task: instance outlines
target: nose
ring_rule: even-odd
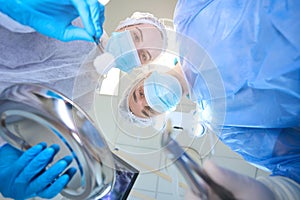
[[[137,48],[138,55],[140,60],[141,64],[148,64],[143,60],[143,56],[141,55],[143,55],[141,50]]]
[[[148,106],[148,104],[145,97],[143,97],[142,100],[142,105],[143,107]]]
[[[143,107],[148,106],[148,104],[144,95],[142,95],[138,97],[138,102],[136,103],[138,103],[140,107],[145,108]]]
[[[141,106],[143,106],[143,107],[147,105],[148,105],[146,99],[144,95],[141,96],[139,95],[137,103]]]

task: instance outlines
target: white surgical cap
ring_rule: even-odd
[[[129,106],[129,95],[131,91],[144,77],[143,77],[135,80],[133,84],[126,89],[124,93],[118,106],[118,110],[121,116],[122,117],[127,121],[139,127],[148,127],[153,125],[153,119],[151,118],[142,118],[135,115],[130,111]]]
[[[167,39],[167,35],[165,26],[153,15],[150,13],[138,12],[134,12],[131,17],[129,17],[124,20],[120,22],[116,29],[117,30],[121,29],[128,26],[139,24],[150,24],[156,27],[161,33],[164,43],[163,47],[165,48],[166,47]]]

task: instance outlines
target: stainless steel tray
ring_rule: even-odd
[[[22,150],[26,150],[32,146],[43,141],[50,145],[54,143],[59,144],[60,150],[53,163],[67,155],[73,155],[74,159],[71,165],[77,168],[77,172],[67,186],[61,193],[65,198],[72,199],[94,199],[103,197],[110,191],[113,186],[115,178],[115,173],[114,160],[111,152],[103,137],[86,113],[71,101],[58,92],[46,87],[32,84],[18,84],[4,90],[0,97],[0,115],[1,119],[0,134],[5,140],[14,146]]]

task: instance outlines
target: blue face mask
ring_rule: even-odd
[[[141,64],[137,51],[131,36],[130,31],[124,31],[122,32],[113,32],[111,38],[109,39],[107,44],[105,48],[105,51],[112,54],[114,56],[115,60],[115,67],[125,72],[129,72],[134,68],[140,66]]]
[[[180,101],[182,96],[182,89],[181,85],[178,80],[174,77],[170,75],[166,74],[160,74],[156,72],[153,72],[144,82],[144,92],[146,100],[149,106],[156,111],[160,113],[163,113],[167,111],[173,111],[175,110],[177,105]]]

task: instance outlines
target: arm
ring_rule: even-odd
[[[252,178],[221,167],[208,160],[204,164],[203,168],[209,177],[218,184],[224,187],[228,190],[232,192],[236,200],[237,199],[252,200],[252,199],[263,200],[274,200],[274,194],[270,189],[260,182]],[[189,190],[186,195],[185,199],[191,199],[196,200],[200,198],[196,196]],[[209,192],[208,199],[220,199],[210,187]]]

